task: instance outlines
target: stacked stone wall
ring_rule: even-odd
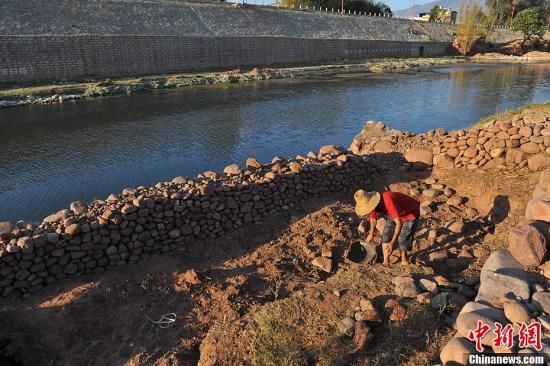
[[[527,166],[531,171],[538,171],[550,167],[550,116],[534,116],[518,114],[509,120],[493,120],[481,126],[477,126],[466,130],[448,131],[444,129],[433,130],[423,134],[414,135],[410,133],[387,129],[382,123],[368,123],[363,130],[354,140],[350,148],[353,153],[384,152],[397,151],[403,153],[409,162],[419,162],[444,168],[490,169],[506,166],[512,166],[522,168]]]
[[[207,171],[194,179],[178,177],[171,182],[159,183],[153,187],[127,188],[119,195],[111,195],[105,200],[89,203],[75,202],[68,208],[46,217],[41,224],[0,222],[0,294],[7,296],[15,292],[27,296],[45,286],[68,276],[101,271],[108,267],[137,262],[154,254],[175,251],[188,252],[193,242],[208,238],[216,238],[231,230],[261,221],[264,217],[281,210],[285,210],[308,198],[356,188],[367,182],[378,164],[375,156],[357,157],[337,146],[330,145],[322,148],[319,153],[310,152],[306,158],[300,156],[290,160],[275,158],[271,164],[262,165],[252,158],[247,160],[246,169],[235,165],[228,166],[222,175]]]

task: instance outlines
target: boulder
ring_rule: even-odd
[[[431,302],[434,296],[433,293],[429,292],[423,292],[416,297],[416,301],[421,304],[431,304]]]
[[[319,153],[323,155],[327,154],[330,155],[339,155],[345,153],[345,149],[342,147],[338,145],[334,145],[330,144],[332,145],[327,145],[323,146],[319,149]]]
[[[538,220],[548,222],[550,222],[550,199],[542,199],[531,200],[527,205],[525,215],[526,220]]]
[[[499,309],[476,302],[468,302],[462,309],[456,320],[457,335],[468,339],[469,332],[476,329],[477,323],[480,320],[489,325],[491,329],[495,329],[495,322],[498,322],[504,326],[508,323],[503,311]],[[482,344],[491,347],[496,336],[491,330],[481,339]]]
[[[33,251],[34,246],[32,238],[27,236],[25,236],[20,238],[17,241],[17,247],[19,247],[22,253],[26,254],[34,252]]]
[[[469,364],[468,359],[470,354],[476,354],[475,344],[467,339],[462,337],[454,337],[443,347],[440,354],[440,358],[443,365],[465,366]]]
[[[242,170],[237,164],[232,164],[226,167],[225,167],[223,172],[228,175],[237,175],[241,174]]]
[[[446,250],[442,250],[442,251],[433,252],[429,254],[429,261],[432,262],[445,262],[448,258],[448,253]]]
[[[332,272],[332,268],[333,264],[331,259],[329,258],[320,256],[313,259],[312,264],[314,266],[320,269],[325,272],[329,273]]]
[[[512,255],[517,261],[525,266],[537,266],[543,263],[546,257],[547,248],[546,250],[547,242],[545,238],[537,228],[528,222],[522,222],[511,230],[509,237],[509,250]]]
[[[536,154],[540,152],[540,148],[538,144],[533,142],[528,142],[520,146],[522,151],[528,154]]]
[[[532,295],[531,303],[535,305],[538,311],[543,312],[547,314],[550,314],[550,292],[537,292]]]
[[[518,302],[514,301],[504,302],[503,307],[504,313],[507,319],[513,324],[530,323],[531,315],[528,309],[522,304]]]
[[[253,170],[259,169],[261,168],[261,164],[260,163],[256,158],[251,157],[247,159],[245,165],[248,169]]]
[[[406,309],[394,299],[388,299],[385,304],[384,306],[384,310],[387,316],[388,316],[390,320],[398,322],[404,320],[406,317]]]
[[[400,297],[409,298],[416,298],[416,296],[420,294],[421,291],[418,288],[414,282],[409,282],[407,283],[401,283],[396,285],[395,290],[396,295]]]
[[[301,164],[297,162],[290,162],[289,164],[289,168],[292,173],[297,173],[301,172],[302,168]]]
[[[87,206],[85,202],[79,201],[75,201],[70,204],[70,210],[76,215],[80,215],[86,212],[87,210]]]
[[[14,225],[11,222],[5,221],[1,222],[0,223],[0,239],[9,237],[9,236],[14,229]]]
[[[480,276],[480,284],[476,301],[484,304],[500,306],[508,295],[513,295],[518,298],[526,300],[530,299],[530,290],[528,278],[521,264],[517,262],[507,250],[499,250],[492,253],[487,260],[482,268]]]
[[[449,223],[446,228],[453,233],[460,234],[464,232],[465,226],[464,222],[462,221],[455,221],[450,223]]]
[[[516,165],[520,163],[526,159],[526,156],[524,152],[520,149],[508,149],[506,153],[506,163],[509,165]]]
[[[369,327],[378,327],[383,325],[383,321],[379,313],[376,309],[371,309],[373,310],[366,310],[359,312],[356,313],[355,316],[356,321],[365,321]]]
[[[78,234],[79,232],[80,234],[80,224],[76,223],[72,223],[74,224],[68,225],[65,229],[65,233],[73,236]]]
[[[419,282],[419,287],[424,290],[430,292],[434,294],[437,294],[438,292],[438,288],[437,283],[428,279],[420,279]]]
[[[434,160],[433,165],[443,169],[453,169],[455,165],[454,160],[453,158],[446,154],[443,154],[435,156]]]
[[[541,153],[536,155],[529,157],[528,160],[528,166],[531,171],[536,171],[545,169],[549,167],[550,167],[550,157],[545,153]]]
[[[413,148],[405,153],[405,158],[408,162],[413,163],[422,163],[428,166],[433,166],[433,152],[431,149],[427,149]]]
[[[380,141],[376,143],[373,148],[374,152],[381,153],[389,153],[393,151],[393,146],[391,142],[387,141]]]
[[[353,339],[355,346],[354,352],[364,349],[367,343],[373,336],[370,331],[370,329],[367,324],[363,321],[358,321],[355,323],[355,327]]]
[[[338,325],[338,332],[343,335],[345,335],[349,337],[352,337],[354,333],[355,325],[355,321],[354,319],[350,317],[345,317]]]

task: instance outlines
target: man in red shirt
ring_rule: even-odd
[[[389,264],[389,258],[398,242],[401,253],[401,264],[408,264],[407,252],[411,250],[415,232],[417,231],[419,225],[420,207],[420,203],[410,196],[397,192],[367,192],[363,190],[359,190],[353,195],[356,202],[355,211],[361,217],[369,216],[370,220],[369,233],[366,241],[369,242],[373,240],[376,227],[377,217],[382,216],[387,220],[382,235],[382,248],[384,260],[383,265]]]

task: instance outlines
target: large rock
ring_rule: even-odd
[[[516,165],[520,163],[526,159],[526,156],[524,152],[520,149],[508,149],[506,153],[506,163],[509,165]]]
[[[409,282],[405,283],[401,283],[396,285],[395,290],[396,295],[400,297],[411,298],[417,298],[415,297],[421,293],[421,292],[414,282]]]
[[[237,175],[241,174],[242,171],[240,167],[236,164],[232,164],[224,168],[224,173],[230,175]]]
[[[531,171],[536,171],[544,169],[550,167],[550,159],[547,155],[546,153],[540,153],[533,156],[531,156],[528,160],[528,166]]]
[[[338,145],[334,145],[330,144],[332,145],[326,145],[321,147],[319,151],[320,154],[325,155],[325,154],[332,155],[339,155],[345,153],[345,152],[344,148]]]
[[[546,248],[547,242],[545,238],[537,228],[528,222],[522,222],[511,230],[509,237],[509,249],[511,254],[517,261],[525,266],[537,266],[543,263],[546,257],[547,250]]]
[[[468,358],[470,354],[476,353],[475,344],[467,339],[460,337],[454,337],[445,345],[441,351],[440,356],[441,361],[443,365],[457,365],[464,366],[468,365]]]
[[[522,304],[518,302],[514,301],[510,301],[503,304],[503,308],[506,318],[513,324],[529,323],[531,318],[529,310]]]
[[[14,228],[15,228],[13,224],[12,223],[7,221],[2,221],[4,222],[0,222],[0,238],[5,238],[9,236]]]
[[[453,169],[455,165],[454,160],[453,158],[446,154],[443,154],[435,156],[433,164],[439,168],[446,169]]]
[[[320,269],[325,272],[330,273],[332,270],[332,266],[333,264],[331,259],[326,257],[317,257],[313,259],[312,264],[314,266]]]
[[[393,146],[391,142],[387,141],[380,141],[376,143],[373,148],[374,152],[381,153],[389,153],[393,151]]]
[[[536,154],[540,152],[540,148],[538,144],[533,142],[529,142],[524,144],[520,147],[522,151],[528,154]]]
[[[80,215],[87,211],[87,206],[85,202],[79,201],[75,201],[70,204],[70,210],[76,215]]]
[[[462,309],[456,320],[457,335],[463,337],[467,338],[470,331],[476,329],[479,320],[490,326],[491,329],[495,329],[495,322],[498,322],[504,326],[508,323],[503,311],[477,302],[468,302]],[[481,339],[482,345],[491,346],[496,336],[491,330]]]
[[[521,264],[517,262],[507,250],[500,250],[492,253],[489,257],[481,270],[480,279],[480,285],[476,299],[476,302],[487,304],[501,305],[506,297],[511,294],[527,301],[530,297],[530,290],[528,278]]]
[[[260,163],[256,158],[251,157],[247,159],[245,164],[248,169],[252,169],[253,170],[261,168],[261,164]]]
[[[428,166],[433,166],[433,152],[431,149],[427,149],[413,148],[405,153],[405,158],[408,162],[413,163],[422,163]]]
[[[531,301],[536,307],[539,311],[544,312],[548,314],[550,314],[550,292],[536,292],[532,297]]]
[[[538,220],[543,221],[550,222],[550,199],[544,199],[540,198],[542,199],[531,200],[527,205],[525,215],[526,220]]]

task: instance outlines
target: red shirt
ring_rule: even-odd
[[[381,193],[381,200],[377,207],[370,213],[370,218],[376,218],[378,214],[388,215],[393,219],[400,217],[403,222],[412,220],[420,216],[420,202],[409,196],[398,192],[393,192],[387,191]]]

